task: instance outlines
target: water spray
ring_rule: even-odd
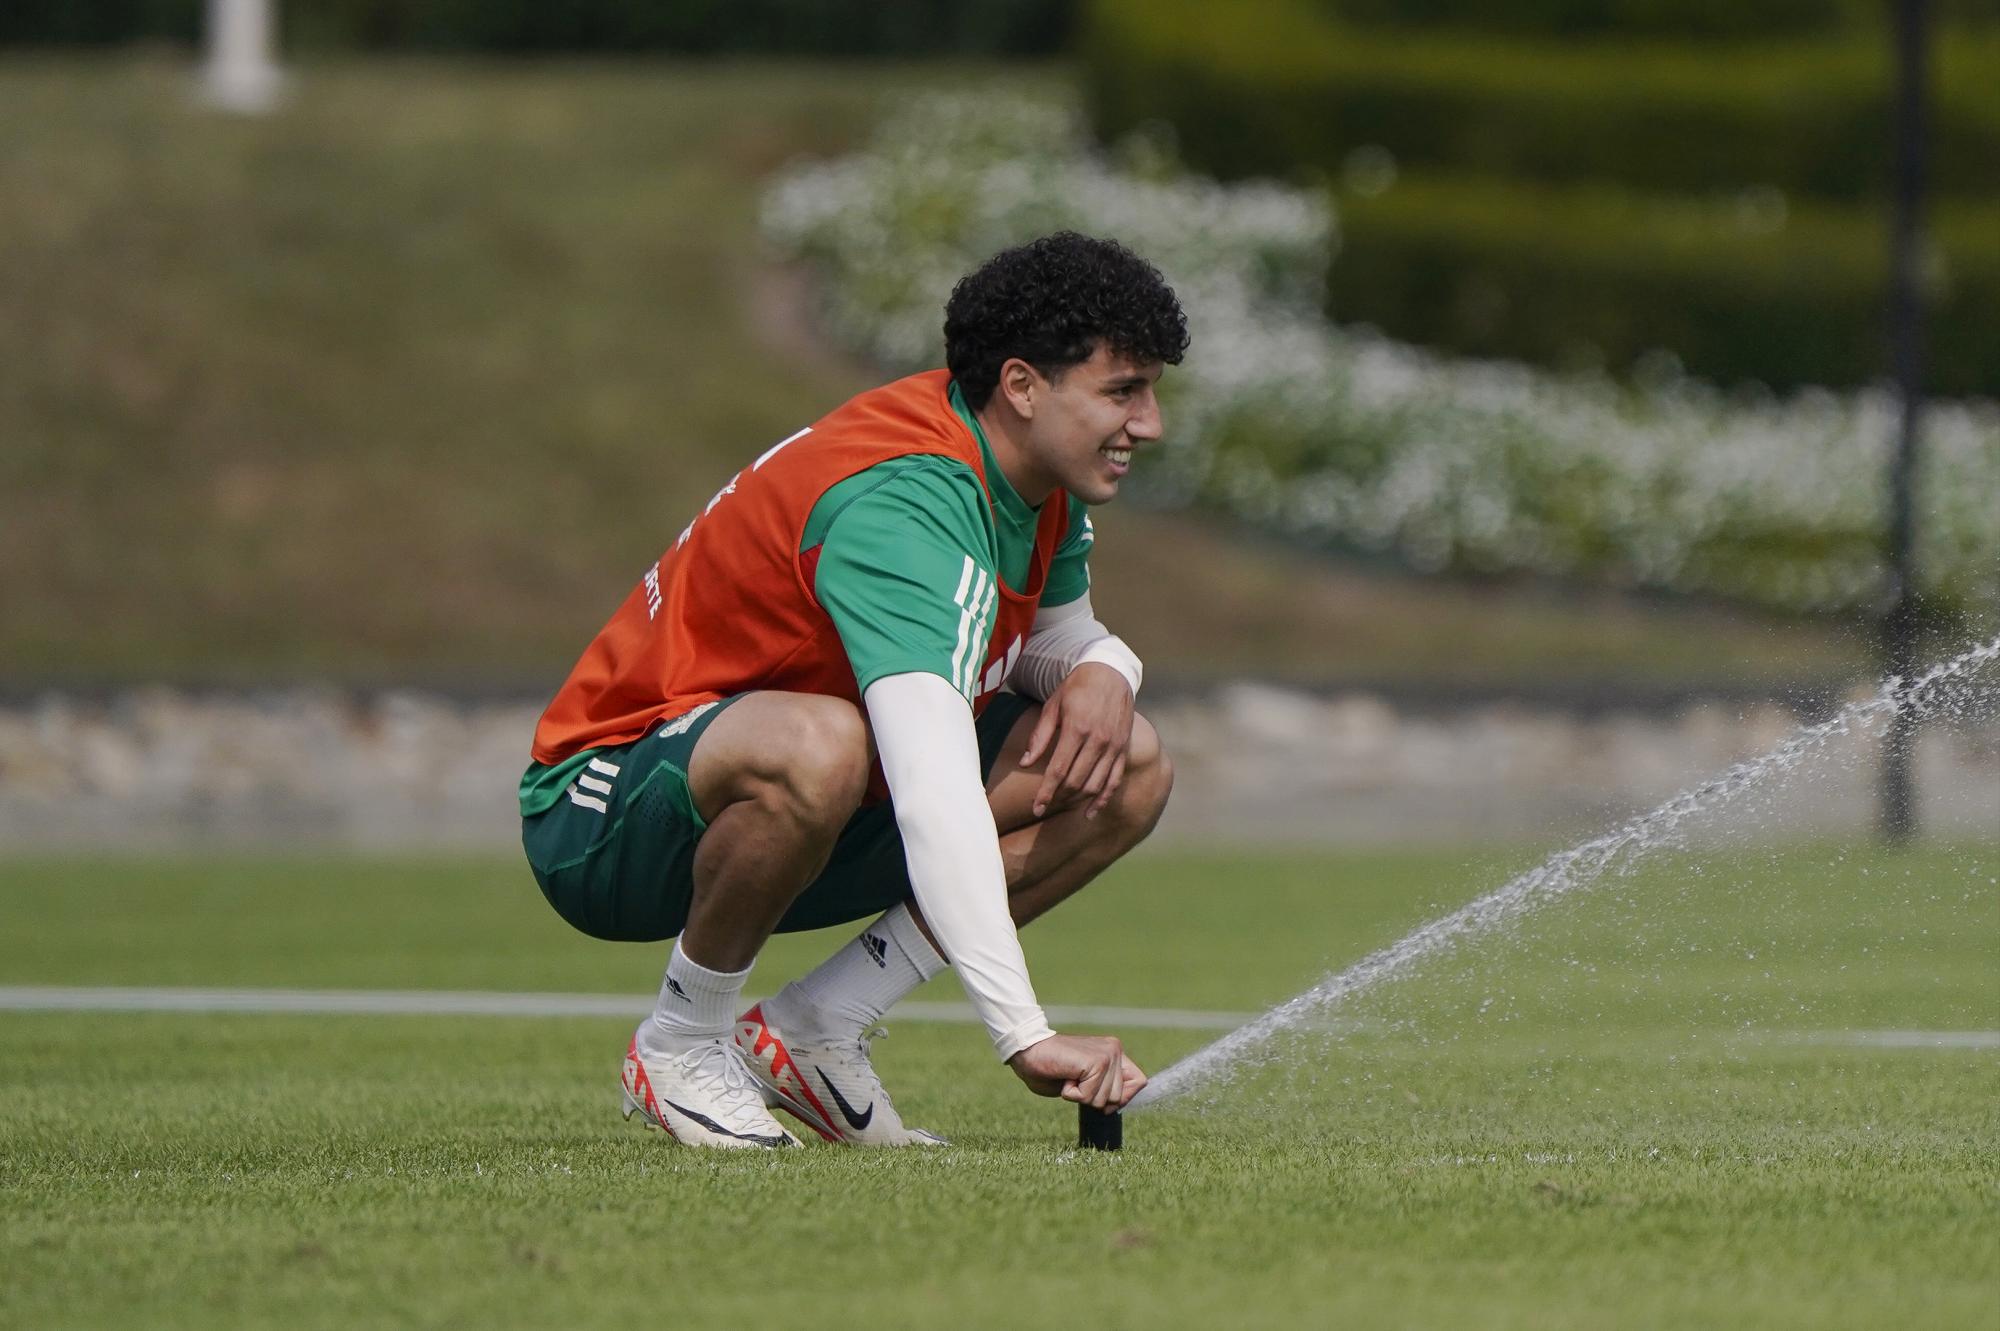
[[[1774,749],[1688,790],[1612,832],[1557,853],[1537,867],[1376,952],[1162,1071],[1126,1108],[1140,1110],[1229,1074],[1240,1061],[1281,1033],[1371,987],[1402,976],[1415,966],[1516,918],[1543,903],[1596,883],[1611,867],[1629,866],[1669,841],[1682,824],[1778,774],[1860,726],[1903,716],[1921,720],[1951,698],[1949,686],[2000,658],[2000,637],[1935,667],[1910,682],[1893,676],[1870,698],[1846,706],[1825,722],[1800,729]]]

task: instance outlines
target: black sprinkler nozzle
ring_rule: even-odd
[[[1079,1106],[1079,1148],[1106,1151],[1119,1151],[1122,1147],[1122,1115],[1116,1112],[1106,1112],[1085,1104]]]

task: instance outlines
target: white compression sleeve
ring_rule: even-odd
[[[1123,674],[1136,697],[1143,674],[1142,663],[1129,647],[1095,618],[1088,593],[1060,606],[1039,608],[1031,632],[1010,681],[1017,692],[1044,702],[1076,666],[1090,660],[1109,665]]]
[[[940,951],[956,968],[963,986],[1003,1060],[1053,1034],[1029,981],[1024,955],[1008,909],[1005,876],[994,822],[981,779],[976,731],[964,696],[940,675],[916,672],[884,677],[869,686],[863,696],[892,798],[915,897]]]

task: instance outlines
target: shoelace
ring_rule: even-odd
[[[704,1042],[679,1057],[678,1061],[696,1089],[715,1095],[734,1123],[755,1122],[765,1117],[761,1098],[752,1091],[752,1080],[739,1052],[731,1042]]]
[[[872,1083],[871,1094],[885,1104],[889,1103],[889,1096],[878,1075],[874,1073],[870,1058],[872,1041],[889,1038],[887,1027],[877,1026],[860,1032],[850,1040],[828,1042],[829,1046],[844,1051],[851,1049],[857,1056],[858,1067],[866,1072]]]

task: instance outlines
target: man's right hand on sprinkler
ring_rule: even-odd
[[[1060,1098],[1102,1110],[1119,1111],[1144,1087],[1148,1078],[1123,1051],[1122,1042],[1112,1036],[1075,1036],[1055,1034],[1013,1055],[1008,1064],[1035,1094]]]

